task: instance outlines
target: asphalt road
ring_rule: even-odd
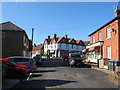
[[[78,89],[79,90],[79,88],[97,88],[97,89],[102,88],[108,88],[112,90],[114,89],[112,88],[117,88],[117,86],[116,86],[104,78],[106,74],[102,72],[95,70],[91,68],[81,68],[77,67],[73,68],[70,68],[67,63],[59,59],[44,59],[41,64],[40,66],[39,64],[38,70],[33,72],[29,80],[25,80],[21,81],[12,88],[11,90],[18,89],[18,88],[22,90],[31,89],[36,90],[34,89],[42,90],[40,89],[45,90],[51,88],[56,88],[53,90],[64,88],[64,89],[71,88],[78,88]]]

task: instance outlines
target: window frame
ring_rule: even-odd
[[[111,59],[111,53],[112,49],[111,51],[111,46],[107,46],[107,58]]]
[[[92,36],[92,42],[95,43],[96,39],[95,41],[95,36]]]
[[[109,39],[111,38],[111,30],[110,26],[107,26],[106,29],[106,38]]]
[[[98,34],[99,41],[102,41],[102,33],[101,30]]]

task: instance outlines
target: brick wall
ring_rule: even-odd
[[[120,51],[119,50],[119,42],[118,42],[120,37],[119,36],[118,34],[120,34],[120,27],[118,31],[118,20],[116,20],[114,21],[108,25],[104,27],[97,32],[90,36],[90,44],[94,43],[93,42],[92,37],[95,36],[95,41],[98,42],[99,40],[99,32],[102,32],[102,40],[104,41],[103,50],[103,58],[107,58],[107,46],[111,46],[111,52],[112,50],[111,55],[111,59],[114,60],[119,60]],[[113,27],[115,31],[113,32],[111,32],[111,38],[109,39],[106,38],[106,32],[107,34],[106,30],[107,26],[110,26],[111,30]]]

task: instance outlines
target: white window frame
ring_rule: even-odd
[[[102,32],[99,32],[99,41],[102,41]]]
[[[109,25],[106,29],[106,38],[109,39],[111,38],[111,29]]]
[[[111,59],[111,46],[107,46],[107,58]]]
[[[92,37],[93,43],[95,43],[95,36]]]

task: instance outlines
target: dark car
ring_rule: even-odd
[[[41,63],[42,60],[40,56],[36,56],[32,58],[35,60],[35,61],[37,65]]]
[[[14,63],[23,64],[30,68],[31,70],[31,72],[37,69],[35,60],[33,58],[29,57],[18,56],[12,56],[14,57],[9,57],[8,56],[9,62]]]
[[[82,66],[83,64],[83,59],[79,53],[70,53],[69,56],[69,63],[71,67],[76,66]]]
[[[31,70],[30,69],[30,68],[23,64],[18,64],[18,65],[12,68],[11,70],[14,70],[12,72],[16,74],[15,76],[19,78],[28,77],[29,75]]]
[[[8,75],[7,71],[8,67],[6,62],[7,60],[7,58],[0,58],[0,67],[3,67],[1,68],[0,69],[0,71],[3,73],[1,74],[0,75],[2,75],[2,82],[3,84],[5,80],[7,77],[7,73]]]
[[[8,73],[8,77],[11,78],[11,77],[14,78],[19,78],[28,77],[30,73],[31,69],[27,66],[24,64],[19,64],[15,62],[9,62],[8,60],[7,64],[8,68],[7,73]]]

